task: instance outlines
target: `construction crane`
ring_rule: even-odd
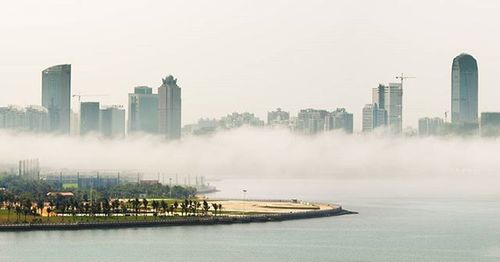
[[[403,86],[404,80],[414,78],[416,78],[417,77],[405,76],[402,72],[400,76],[396,76],[396,79],[400,80],[401,90],[401,97],[403,94]],[[399,118],[399,119],[401,122],[401,127],[403,122],[402,107],[402,100],[401,102],[400,109],[398,110],[401,110],[401,114]],[[391,95],[388,96],[390,105],[390,101]],[[390,90],[389,93],[390,94]]]
[[[81,97],[99,97],[108,96],[105,94],[75,94],[71,96],[74,97],[78,97],[78,102],[82,101],[81,100]]]
[[[396,79],[400,80],[401,85],[401,89],[403,89],[403,83],[405,79],[410,79],[415,78],[417,77],[404,76],[404,75],[402,72],[400,76],[396,76]]]

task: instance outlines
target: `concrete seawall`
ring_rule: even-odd
[[[117,221],[93,222],[63,223],[38,223],[16,224],[0,224],[0,231],[23,231],[46,230],[69,230],[92,229],[130,228],[139,227],[174,226],[201,225],[235,224],[240,223],[246,223],[267,222],[291,220],[335,216],[351,214],[358,214],[355,212],[345,210],[340,207],[335,209],[300,212],[259,215],[233,216],[189,217],[176,217],[158,218],[157,220]]]

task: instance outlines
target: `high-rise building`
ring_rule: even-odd
[[[363,107],[362,116],[363,117],[362,122],[362,131],[364,132],[368,132],[372,131],[377,128],[385,126],[387,123],[387,112],[385,109],[381,108],[376,103],[374,104],[368,104]]]
[[[480,125],[481,136],[499,136],[500,134],[500,112],[482,112],[481,114]]]
[[[177,79],[170,75],[164,79],[162,79],[163,83],[158,89],[158,93],[159,99],[158,103],[159,127],[159,133],[165,135],[169,139],[176,139],[180,138],[181,134],[181,88],[177,84]]]
[[[158,113],[159,109],[158,100],[158,94],[153,94],[152,88],[145,86],[139,86],[134,88],[134,93],[129,94],[128,119],[128,129],[129,133],[139,132],[152,133],[157,133],[159,129],[158,121],[159,121]]]
[[[80,135],[85,135],[89,133],[98,133],[100,129],[100,106],[99,102],[80,102]]]
[[[437,117],[433,118],[425,117],[424,118],[420,118],[418,124],[418,134],[421,136],[440,135],[444,134],[445,130],[444,129],[445,123],[443,119]]]
[[[50,126],[50,131],[59,133],[69,134],[70,130],[70,114],[71,92],[71,65],[67,64],[63,64],[50,67],[42,71],[42,106],[48,109]]]
[[[22,131],[35,132],[47,132],[49,128],[49,118],[48,111],[46,108],[39,106],[33,105],[25,108],[14,106],[4,107],[0,107],[0,129],[9,129]]]
[[[451,80],[452,84],[451,105],[451,120],[453,124],[478,124],[478,69],[476,59],[470,55],[464,53],[454,58],[452,66]]]
[[[303,109],[299,111],[297,119],[296,124],[295,130],[301,132],[305,134],[314,134],[325,131],[325,122],[327,115],[328,117],[329,112],[325,110],[320,110],[314,109],[308,108],[310,109]]]
[[[391,133],[396,134],[400,134],[402,131],[402,98],[403,94],[402,87],[400,83],[389,83],[388,87],[380,84],[378,87],[373,89],[373,104],[377,104],[381,108],[385,109],[387,113],[387,124]]]
[[[342,129],[345,133],[350,134],[354,133],[353,132],[353,114],[346,111],[345,108],[339,108],[334,111],[328,114],[325,119],[325,130],[331,130]]]
[[[289,123],[290,116],[289,112],[282,111],[282,109],[280,108],[278,108],[274,111],[268,112],[267,117],[267,124],[270,125],[288,125]]]
[[[125,137],[125,110],[120,106],[109,106],[101,109],[101,114],[100,118],[101,124],[100,123],[101,132],[103,136],[112,138],[121,137]]]

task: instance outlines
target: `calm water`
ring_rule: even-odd
[[[222,190],[216,197],[243,197],[240,188],[248,189],[247,198],[280,198],[293,197],[320,201],[341,202],[345,208],[360,211],[359,215],[259,224],[157,228],[106,230],[64,231],[0,233],[0,261],[158,261],[162,260],[179,261],[394,261],[500,261],[500,209],[498,205],[500,197],[488,196],[463,197],[457,196],[423,197],[400,196],[396,198],[385,195],[378,197],[373,195],[367,196],[335,189],[331,181],[314,181],[294,180],[280,181],[280,190],[276,189],[276,181],[260,181],[227,180],[215,182]]]

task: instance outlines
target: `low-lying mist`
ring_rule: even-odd
[[[499,182],[500,162],[500,140],[475,138],[445,138],[427,137],[396,138],[376,135],[347,135],[335,132],[312,136],[305,136],[292,133],[287,130],[241,128],[234,130],[219,132],[211,136],[187,137],[177,141],[167,141],[155,136],[130,136],[124,139],[111,140],[94,137],[71,137],[4,132],[0,132],[0,165],[8,165],[15,166],[18,160],[34,158],[39,158],[42,170],[136,170],[153,177],[159,172],[168,176],[173,174],[197,176],[212,178],[279,179],[286,178],[335,181],[339,184],[343,182],[361,181],[365,189],[371,185],[383,184],[388,188],[406,185],[406,189],[430,190],[435,191],[459,190],[489,193],[494,193]]]

